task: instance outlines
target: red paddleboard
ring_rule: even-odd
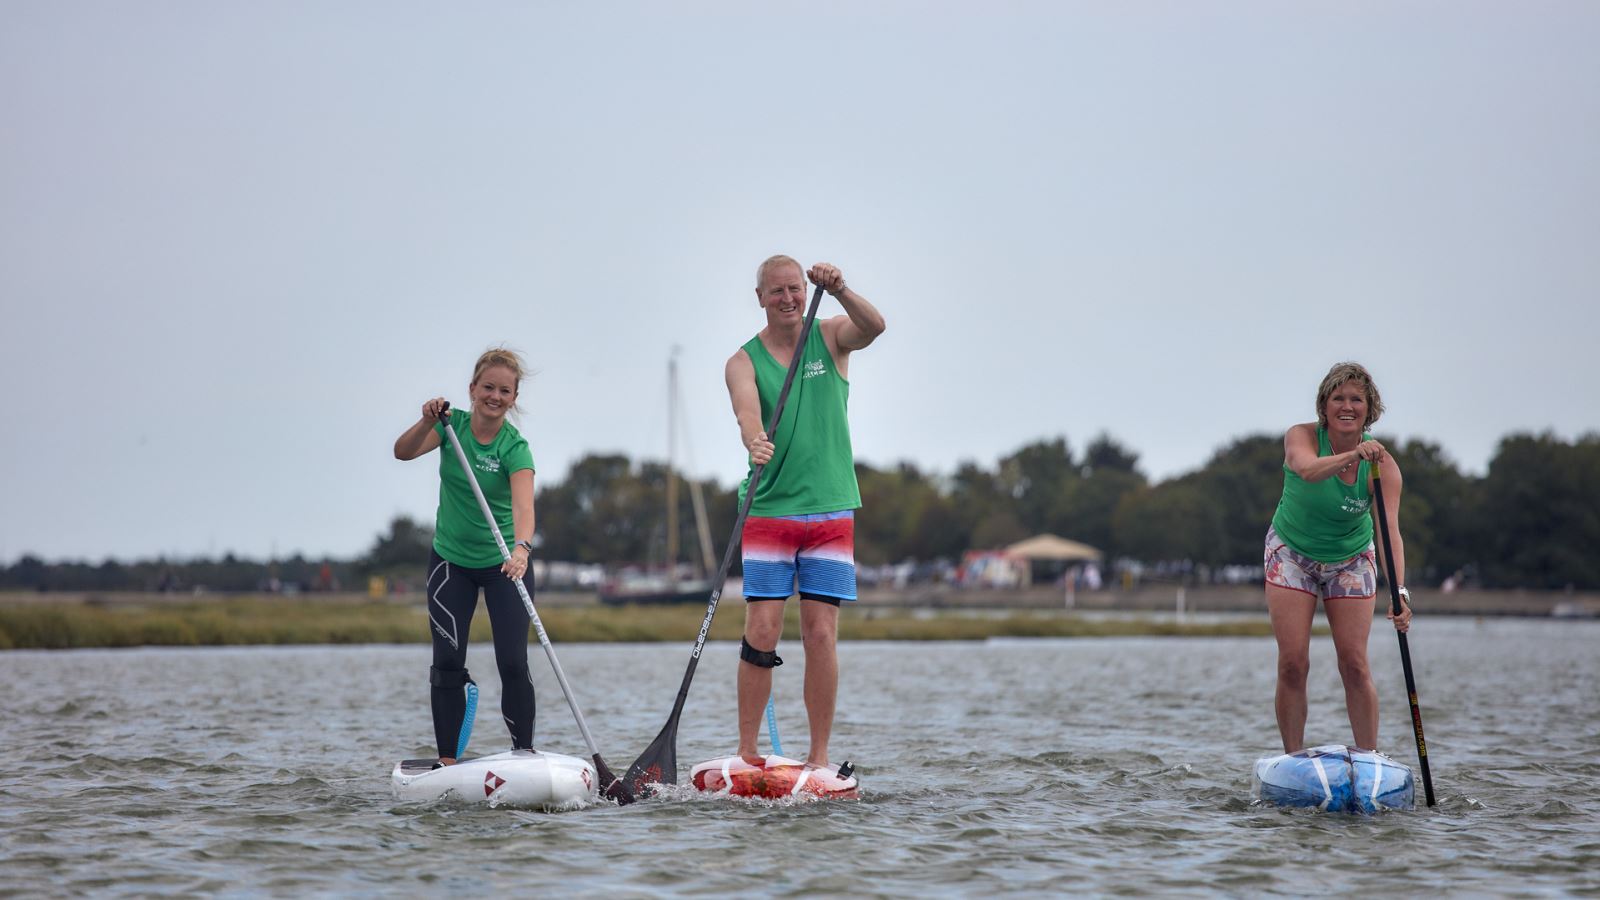
[[[806,799],[855,799],[859,797],[858,782],[848,768],[842,778],[836,765],[809,769],[799,761],[778,756],[766,756],[761,766],[751,765],[738,755],[706,761],[694,766],[691,773],[691,782],[697,790],[750,798],[781,799],[787,797]]]

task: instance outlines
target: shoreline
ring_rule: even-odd
[[[1069,607],[1066,593],[1060,585],[1009,590],[963,590],[941,585],[915,586],[900,590],[863,590],[860,596],[862,605],[943,609],[1069,609],[1080,612],[1173,612],[1180,607],[1187,613],[1254,613],[1266,616],[1264,593],[1261,584],[1184,586],[1174,583],[1147,582],[1131,589],[1110,589],[1075,593]],[[1418,615],[1521,617],[1600,618],[1600,592],[1508,590],[1458,590],[1447,594],[1434,589],[1413,590],[1411,605]],[[1381,588],[1373,606],[1380,611],[1390,602],[1387,588]]]
[[[210,646],[366,644],[428,644],[430,627],[419,595],[394,601],[347,594],[182,597],[155,595],[89,595],[17,602],[0,596],[0,650]],[[845,609],[839,623],[840,640],[978,641],[993,638],[1080,638],[1134,636],[1268,636],[1271,628],[1264,617],[1179,617],[1168,615],[1112,615],[1045,610],[895,608],[868,604]],[[606,607],[593,600],[569,596],[567,605],[540,602],[539,616],[555,644],[694,642],[706,609],[700,604]],[[741,612],[732,609],[715,618],[707,638],[716,641],[738,641],[744,625]],[[487,615],[474,617],[473,642],[493,639]],[[784,632],[799,637],[799,604],[788,604]]]
[[[0,649],[55,649],[157,646],[204,646],[427,643],[429,633],[420,593],[375,598],[355,593],[263,594],[53,593],[0,593]],[[985,640],[990,638],[1199,637],[1234,636],[1263,637],[1271,635],[1259,586],[1191,587],[1148,585],[1136,590],[1078,593],[1070,609],[1060,587],[1002,591],[962,591],[941,587],[895,591],[865,590],[857,603],[846,605],[840,621],[840,640]],[[543,592],[535,600],[547,631],[555,643],[610,643],[693,642],[704,616],[704,603],[609,607],[591,593]],[[1483,591],[1420,596],[1416,605],[1419,615],[1600,619],[1600,594]],[[735,592],[721,606],[707,638],[736,642],[742,629],[742,615],[726,608],[740,605]],[[798,604],[788,604],[785,633],[798,636]],[[487,615],[474,620],[474,641],[490,639]],[[1376,611],[1388,600],[1382,595],[1373,602]]]
[[[941,584],[915,585],[900,589],[861,588],[858,601],[845,607],[861,610],[1136,612],[1172,613],[1180,609],[1186,613],[1267,613],[1260,584],[1181,586],[1175,583],[1147,582],[1136,587],[1077,592],[1070,601],[1060,585],[1013,589],[963,589]],[[420,592],[391,593],[378,599],[356,591],[308,592],[289,594],[200,592],[63,591],[59,592],[0,591],[0,609],[20,606],[105,607],[181,605],[248,599],[279,603],[314,602],[333,605],[381,604],[421,606]],[[1600,591],[1460,590],[1447,594],[1431,588],[1413,591],[1412,605],[1419,615],[1447,615],[1578,618],[1600,618]],[[683,608],[705,609],[703,600],[666,607],[623,607],[603,605],[593,591],[538,590],[534,599],[540,610],[570,609]],[[740,602],[740,581],[731,577],[722,597],[722,607]],[[1380,590],[1373,607],[1381,610],[1388,602],[1387,590]]]

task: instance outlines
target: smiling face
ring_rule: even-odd
[[[805,306],[806,278],[797,262],[780,262],[764,267],[756,291],[760,305],[767,312],[769,323],[778,324],[798,321],[802,318]]]
[[[1368,372],[1359,364],[1347,362],[1335,365],[1326,376],[1318,390],[1317,401],[1318,424],[1333,433],[1348,436],[1352,433],[1357,437],[1379,419],[1384,409],[1380,395]]]
[[[489,365],[483,369],[469,387],[474,415],[493,421],[503,420],[506,414],[515,406],[518,390],[518,377],[510,368],[504,365]]]
[[[1322,416],[1330,433],[1347,437],[1353,435],[1359,438],[1368,420],[1367,384],[1352,378],[1338,386],[1331,392],[1322,408]]]

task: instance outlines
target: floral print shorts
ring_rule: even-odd
[[[1265,541],[1264,562],[1266,582],[1323,599],[1356,598],[1371,598],[1375,596],[1377,580],[1374,549],[1371,544],[1362,552],[1346,561],[1323,563],[1303,555],[1288,547],[1270,526]]]

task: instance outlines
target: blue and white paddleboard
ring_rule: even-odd
[[[1281,806],[1314,807],[1322,810],[1369,814],[1385,809],[1411,809],[1414,805],[1414,785],[1411,769],[1380,753],[1338,745],[1329,745],[1257,760],[1252,775],[1252,799]]]
[[[581,806],[597,800],[597,776],[592,763],[574,757],[528,750],[513,750],[487,756],[465,759],[453,765],[433,769],[433,759],[405,760],[396,765],[391,776],[393,795],[401,801],[440,801],[497,806],[552,809]]]

